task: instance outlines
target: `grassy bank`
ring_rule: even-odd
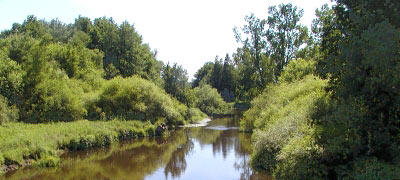
[[[268,86],[265,91],[251,102],[251,108],[245,112],[239,126],[242,131],[252,132],[253,152],[251,159],[252,166],[268,171],[277,179],[389,179],[400,179],[400,146],[397,139],[391,144],[384,146],[384,143],[390,142],[389,135],[385,136],[378,134],[365,134],[369,130],[364,127],[370,123],[380,124],[366,115],[370,113],[361,103],[355,99],[342,100],[333,98],[331,92],[327,91],[328,81],[307,73],[300,74],[295,72],[307,72],[304,67],[313,67],[312,64],[306,65],[307,61],[297,61],[291,61],[279,79],[279,83]],[[370,136],[371,142],[365,141],[366,136]],[[381,144],[377,144],[379,138]]]
[[[37,124],[9,123],[0,127],[0,175],[6,171],[10,167],[17,167],[25,165],[44,166],[44,167],[57,166],[59,162],[59,156],[65,150],[81,150],[89,148],[106,146],[124,139],[128,139],[149,136],[154,136],[156,133],[156,126],[149,123],[137,121],[123,121],[119,120],[105,121],[92,121],[83,120],[79,121],[65,123],[64,122],[48,124]]]

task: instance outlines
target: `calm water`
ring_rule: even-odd
[[[56,168],[25,168],[6,174],[6,179],[31,179],[35,180],[58,179],[97,179],[139,180],[143,179],[150,180],[171,179],[206,180],[215,179],[222,180],[226,179],[230,180],[235,179],[272,179],[264,174],[254,172],[249,165],[249,153],[251,153],[250,142],[250,135],[238,132],[238,124],[234,119],[227,118],[213,120],[206,127],[181,128],[174,132],[168,137],[145,138],[115,145],[107,148],[69,153],[62,157],[61,165]]]

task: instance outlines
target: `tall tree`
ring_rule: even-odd
[[[237,28],[234,28],[234,31],[237,42],[243,43],[243,48],[247,49],[250,54],[251,58],[247,59],[251,61],[255,71],[258,75],[258,79],[256,83],[261,87],[265,86],[267,81],[261,74],[264,74],[263,70],[266,70],[261,66],[263,60],[261,55],[264,53],[268,53],[268,50],[265,49],[267,43],[264,31],[264,28],[266,21],[258,18],[253,15],[247,16],[246,15],[245,20],[247,23],[242,29],[244,36],[239,32]]]
[[[337,0],[337,5],[333,8],[335,12],[335,20],[333,24],[325,24],[323,29],[322,44],[321,49],[327,57],[319,62],[321,69],[321,74],[329,77],[331,88],[336,98],[351,104],[355,104],[363,118],[353,120],[363,141],[364,153],[368,155],[375,155],[379,158],[388,159],[392,159],[393,154],[388,153],[393,144],[399,143],[398,138],[400,131],[400,94],[398,90],[400,86],[399,82],[400,78],[400,17],[398,16],[400,9],[400,2],[395,0],[388,0],[383,2],[376,0]]]
[[[269,7],[268,10],[269,15],[267,20],[268,28],[265,32],[268,40],[269,48],[269,53],[271,57],[275,62],[277,70],[275,72],[278,76],[283,68],[291,60],[295,57],[295,53],[299,50],[300,46],[304,44],[307,40],[308,32],[307,27],[300,24],[300,19],[303,15],[303,10],[298,8],[290,3],[288,4],[280,4],[278,7],[274,6]]]
[[[214,63],[210,62],[206,62],[194,75],[195,78],[192,83],[192,87],[194,88],[199,86],[203,84],[211,84],[210,80],[211,78],[211,72],[212,72],[214,67]]]
[[[163,67],[161,75],[163,80],[163,86],[165,91],[169,94],[170,94],[176,98],[180,101],[186,104],[186,100],[185,91],[189,88],[188,84],[188,80],[187,71],[181,66],[179,66],[175,63],[172,65],[169,64],[169,62]]]

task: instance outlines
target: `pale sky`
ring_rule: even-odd
[[[135,26],[136,30],[142,35],[144,42],[149,44],[152,49],[157,49],[158,53],[158,59],[167,62],[175,62],[183,66],[188,72],[190,79],[192,78],[194,73],[207,61],[213,61],[216,55],[224,58],[226,53],[232,54],[239,45],[234,38],[233,27],[241,27],[245,24],[244,17],[252,13],[261,18],[267,18],[267,14],[268,6],[291,2],[304,10],[304,14],[301,23],[310,27],[316,9],[321,7],[325,3],[331,4],[330,0],[111,0],[69,0],[0,0],[0,30],[10,29],[14,22],[22,23],[28,15],[34,15],[41,19],[51,20],[57,18],[61,21],[68,24],[73,22],[80,15],[93,19],[104,16],[111,17],[119,24],[123,21],[126,20]]]

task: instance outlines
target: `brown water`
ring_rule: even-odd
[[[34,180],[59,179],[71,179],[106,180],[110,179],[127,180],[139,180],[143,179],[150,180],[171,179],[208,180],[213,179],[222,180],[226,179],[230,180],[235,179],[272,179],[264,174],[253,171],[249,164],[249,155],[251,151],[250,135],[238,132],[238,122],[230,118],[214,119],[205,127],[182,128],[171,133],[170,137],[145,138],[122,143],[106,148],[69,153],[63,156],[59,167],[55,168],[25,168],[6,174],[6,179],[30,179]]]

